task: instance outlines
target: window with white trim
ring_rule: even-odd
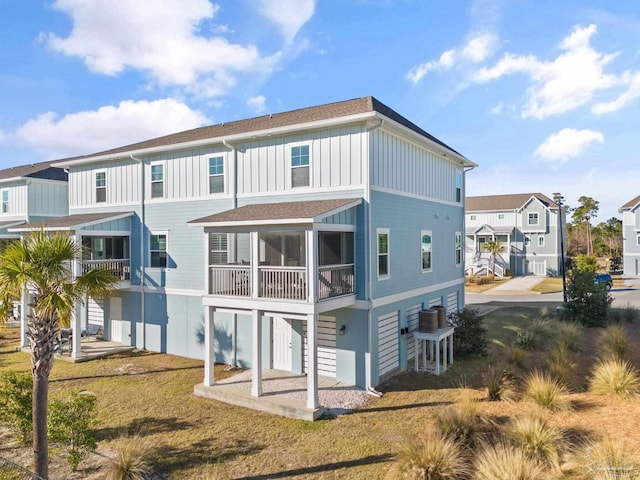
[[[531,212],[529,213],[528,214],[528,225],[538,225],[539,219],[539,214],[536,212]]]
[[[155,268],[167,268],[167,234],[155,234],[151,233],[150,236],[150,267]]]
[[[470,215],[470,220],[476,220],[477,216],[476,218],[476,215]]]
[[[461,232],[455,232],[455,265],[457,266],[461,265],[462,261],[462,237]]]
[[[219,156],[217,157],[213,157],[209,159],[209,194],[220,193],[224,192],[224,157]]]
[[[389,229],[377,229],[377,258],[378,278],[380,279],[390,277],[389,246]]]
[[[9,211],[9,191],[7,190],[3,190],[2,193],[2,213],[8,213]]]
[[[525,235],[524,240],[524,244],[525,246],[529,246],[531,241],[531,237],[529,235]]]
[[[292,187],[303,187],[310,186],[310,162],[309,145],[300,145],[291,147],[291,183]]]
[[[422,268],[422,272],[431,271],[432,267],[432,231],[421,231],[421,248]]]
[[[637,236],[637,246],[640,246],[640,233],[638,233]]]
[[[164,198],[164,164],[151,164],[151,198]]]
[[[95,177],[95,189],[96,203],[101,203],[106,202],[106,172],[96,172]]]
[[[456,172],[456,190],[455,188],[456,196],[456,202],[460,203],[462,200],[462,173],[460,172]]]
[[[545,245],[545,237],[541,235],[538,238],[538,246],[540,247],[544,247]]]
[[[504,214],[498,214],[498,220],[502,220],[506,217],[505,216]]]
[[[228,263],[228,237],[226,233],[210,233],[209,235],[210,265],[224,265]]]

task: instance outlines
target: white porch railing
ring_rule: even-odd
[[[225,265],[217,265],[209,267],[209,293],[216,295],[227,295],[249,297],[251,296],[251,271],[249,266]]]
[[[333,297],[354,293],[355,288],[354,281],[354,264],[341,265],[323,266],[319,267],[318,297],[320,300]]]
[[[111,271],[113,275],[123,280],[130,280],[130,259],[108,259],[106,260],[86,260],[82,261],[82,274],[85,274],[92,269],[97,268]]]
[[[258,266],[260,290],[259,297],[270,298],[301,300],[306,300],[307,295],[306,282],[306,271],[305,267],[288,267],[266,266]]]

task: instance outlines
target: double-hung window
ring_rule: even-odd
[[[432,231],[421,231],[421,246],[422,268],[423,273],[432,269]]]
[[[378,278],[381,279],[388,278],[390,274],[389,255],[389,229],[377,229],[377,256]]]
[[[95,177],[95,189],[96,203],[101,203],[106,202],[106,172],[96,172]]]
[[[544,247],[545,245],[545,237],[543,235],[539,235],[541,236],[538,236],[538,246],[540,247]]]
[[[2,193],[2,213],[8,213],[9,211],[9,191],[7,190],[3,190]]]
[[[224,192],[224,157],[219,156],[217,157],[213,157],[209,159],[209,194],[220,193]]]
[[[224,265],[228,263],[228,241],[226,233],[209,233],[210,261],[210,265]]]
[[[455,235],[455,265],[457,266],[461,265],[462,261],[462,239],[461,232],[456,232]]]
[[[538,225],[539,218],[539,214],[536,212],[530,212],[532,213],[528,213],[528,225]]]
[[[292,187],[301,187],[310,186],[310,162],[309,145],[291,146],[291,183]]]
[[[164,197],[164,168],[163,164],[151,164],[151,198],[160,198]]]
[[[167,268],[167,234],[150,234],[150,266],[154,268]]]

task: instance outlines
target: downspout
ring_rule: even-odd
[[[145,272],[145,234],[144,230],[146,222],[145,215],[145,180],[144,161],[130,154],[131,159],[140,163],[140,287],[141,309],[141,322],[142,326],[141,339],[141,346],[143,350],[146,349],[146,333],[145,310],[145,294],[144,290]]]
[[[378,123],[366,129],[368,143],[367,168],[366,167],[367,177],[365,187],[365,201],[366,205],[365,226],[365,240],[364,244],[365,248],[364,256],[365,260],[364,265],[366,282],[365,283],[365,298],[368,304],[367,313],[368,335],[368,362],[365,362],[366,373],[365,378],[367,390],[373,389],[372,381],[372,360],[373,340],[372,329],[373,321],[372,314],[373,304],[371,296],[373,279],[372,280],[371,256],[371,244],[372,240],[371,223],[371,184],[372,180],[371,171],[371,159],[372,145],[370,133],[384,124],[384,119],[380,118]]]

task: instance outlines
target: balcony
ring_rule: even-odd
[[[82,261],[82,274],[84,275],[89,271],[96,268],[110,271],[115,276],[122,281],[130,281],[130,259],[108,259],[104,260],[86,260]]]

